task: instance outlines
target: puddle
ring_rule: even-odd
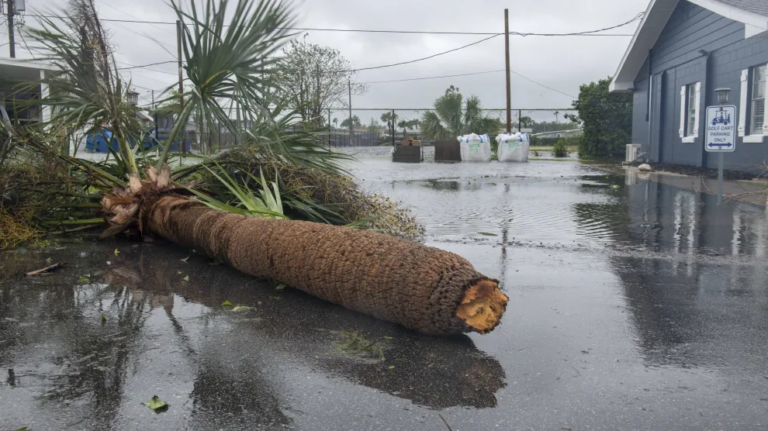
[[[438,413],[455,429],[600,429],[699,429],[726,422],[755,430],[765,426],[768,386],[768,268],[765,261],[768,238],[767,209],[738,202],[717,206],[712,196],[666,185],[611,175],[577,163],[536,161],[528,164],[441,164],[395,165],[388,161],[388,147],[362,150],[361,161],[348,167],[367,188],[400,200],[415,210],[427,229],[427,244],[463,255],[488,276],[499,279],[511,301],[501,326],[488,336],[426,337],[321,301],[289,288],[281,290],[173,245],[83,241],[0,256],[0,423],[12,429],[329,429],[446,429]],[[47,277],[23,278],[23,272],[45,266],[48,260],[69,265]],[[141,404],[156,395],[171,406],[159,415]]]

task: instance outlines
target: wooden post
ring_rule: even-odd
[[[354,133],[354,127],[352,117],[352,110],[351,87],[351,80],[348,79],[349,101],[349,146],[352,146],[353,137]]]
[[[181,20],[176,20],[177,40],[178,67],[179,93],[179,122],[181,119],[181,114],[184,109],[183,84],[182,48],[183,39],[182,32],[182,24]],[[185,137],[186,125],[182,125],[181,128],[181,139],[180,137],[181,152],[186,153]],[[168,144],[172,146],[172,143]]]
[[[505,9],[504,13],[505,23],[505,49],[506,71],[506,97],[507,117],[506,128],[508,133],[511,133],[512,124],[511,115],[511,88],[510,65],[510,57],[509,34],[509,28],[508,9]]]
[[[15,3],[16,0],[8,0],[8,10],[7,15],[9,42],[10,57],[15,59],[15,40],[14,25]]]

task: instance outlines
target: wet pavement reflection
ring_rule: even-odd
[[[511,302],[501,327],[488,336],[429,338],[233,271],[191,251],[165,243],[143,244],[67,240],[49,248],[24,250],[0,255],[0,423],[3,429],[309,429],[446,429],[441,416],[455,429],[764,429],[768,424],[768,280],[768,214],[764,207],[732,202],[718,207],[713,196],[629,176],[612,175],[574,162],[533,162],[526,164],[393,165],[383,149],[363,149],[350,169],[369,190],[384,193],[413,208],[427,227],[427,244],[461,254],[487,275],[501,279]],[[65,269],[45,278],[23,278],[24,271],[45,266],[47,260],[69,262]],[[171,405],[167,412],[157,414],[141,404],[156,395]],[[364,349],[349,349],[350,336]],[[225,301],[245,309],[222,307]]]

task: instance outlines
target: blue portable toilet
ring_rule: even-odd
[[[103,130],[89,134],[86,141],[86,151],[102,153],[108,153],[110,145],[114,151],[118,151],[118,144],[116,139],[112,135],[111,131],[104,129]]]

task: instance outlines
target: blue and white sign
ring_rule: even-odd
[[[711,106],[707,108],[706,137],[705,146],[706,152],[731,152],[735,151],[736,143],[736,128],[735,124],[736,118],[736,106]]]

